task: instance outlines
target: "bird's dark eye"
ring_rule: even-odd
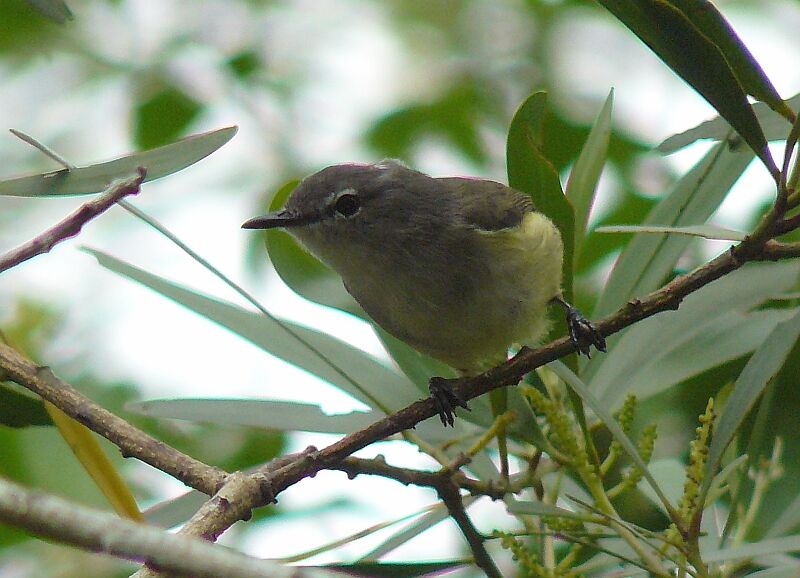
[[[339,214],[345,217],[351,217],[359,211],[361,203],[357,194],[349,192],[346,192],[339,195],[334,202],[334,210]]]

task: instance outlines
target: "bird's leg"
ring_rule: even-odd
[[[590,349],[593,344],[598,351],[606,352],[606,343],[604,338],[590,321],[575,307],[567,302],[560,296],[556,296],[551,301],[560,305],[566,310],[566,317],[570,339],[573,344],[580,353],[590,357]]]
[[[455,379],[448,379],[440,377],[432,377],[429,382],[429,389],[431,397],[434,401],[438,414],[444,426],[454,426],[455,412],[455,407],[460,407],[470,411],[470,409],[463,398],[453,391],[451,383],[458,381]]]

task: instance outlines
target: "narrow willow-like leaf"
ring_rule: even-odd
[[[442,503],[442,508],[437,508],[430,512],[420,517],[411,524],[391,537],[362,557],[357,561],[362,563],[373,562],[378,560],[415,537],[421,534],[433,526],[447,519],[450,515]],[[467,508],[478,499],[476,496],[468,496],[463,498],[464,507]]]
[[[43,405],[43,400],[26,391],[15,387],[0,383],[0,424],[8,427],[17,428],[32,426],[52,426],[53,423]]]
[[[779,372],[786,358],[797,342],[800,331],[800,311],[791,318],[779,324],[755,352],[735,382],[733,391],[726,401],[724,409],[714,432],[707,459],[704,479],[701,488],[701,496],[704,497],[721,462],[723,453],[736,434],[741,424],[767,385]]]
[[[525,515],[548,516],[571,518],[582,518],[581,514],[539,501],[516,501],[507,502],[507,510],[514,515]]]
[[[780,514],[771,524],[765,534],[765,538],[773,538],[784,535],[789,532],[800,526],[800,493],[787,507],[784,507]]]
[[[631,441],[611,414],[578,376],[563,363],[559,361],[547,364],[583,401],[591,409],[610,432],[614,439],[618,441],[627,455],[641,471],[667,511],[671,511],[673,507],[649,470],[647,465],[641,457],[636,447]]]
[[[405,377],[380,363],[371,356],[331,336],[285,321],[281,321],[325,355],[324,359],[310,353],[306,347],[293,339],[274,321],[263,315],[243,309],[235,305],[208,297],[138,268],[99,251],[86,250],[97,258],[99,263],[110,270],[142,284],[197,313],[227,328],[268,352],[329,382],[371,407],[376,401],[395,411],[417,400],[417,390]],[[334,359],[345,368],[350,379],[346,379],[328,363],[327,359]]]
[[[606,100],[583,146],[570,174],[566,187],[565,194],[574,209],[575,235],[575,252],[579,253],[586,234],[590,211],[594,201],[600,176],[606,161],[611,132],[611,117],[613,102],[613,89]]]
[[[144,515],[145,519],[148,524],[166,529],[175,527],[183,523],[191,517],[204,504],[208,501],[208,496],[196,490],[192,490],[178,496],[158,503],[144,511]]]
[[[718,280],[687,297],[678,311],[664,312],[634,325],[626,331],[593,374],[590,382],[593,391],[608,408],[613,408],[626,393],[631,392],[642,398],[658,393],[673,384],[749,352],[758,347],[778,323],[794,313],[790,309],[751,311],[768,299],[794,287],[800,267],[799,263],[751,264]]]
[[[716,46],[730,65],[732,71],[746,93],[763,102],[788,119],[793,116],[793,112],[786,105],[762,68],[725,18],[709,0],[670,0],[670,3],[680,10],[692,24]]]
[[[145,167],[147,171],[145,183],[177,172],[199,161],[214,152],[230,140],[237,132],[237,127],[228,127],[213,131],[190,136],[170,144],[143,152],[138,152],[109,161],[88,166],[61,170],[48,173],[0,181],[0,195],[26,197],[77,195],[97,193],[105,189],[114,179],[129,175],[139,167]]]
[[[94,433],[82,424],[76,421],[49,402],[45,400],[44,405],[62,437],[68,445],[77,459],[112,506],[115,512],[121,516],[134,521],[143,521],[143,517],[131,490],[100,444]]]
[[[664,154],[670,154],[695,142],[703,139],[724,140],[729,138],[731,127],[724,118],[718,116],[685,131],[669,137],[657,146],[656,150]],[[786,119],[771,109],[765,103],[754,103],[753,108],[754,112],[765,133],[767,141],[786,140],[792,125]],[[800,94],[792,97],[786,101],[786,105],[796,110],[800,105]]]
[[[543,125],[546,109],[546,92],[537,92],[530,96],[520,107],[515,114],[510,124],[507,141],[507,168],[509,183],[511,187],[527,194],[531,197],[537,209],[551,219],[559,229],[564,246],[564,263],[563,286],[564,296],[568,301],[572,299],[572,278],[573,274],[575,215],[572,207],[562,191],[559,177],[555,168],[544,156],[541,151],[543,140]]]
[[[178,419],[218,424],[256,427],[281,431],[302,431],[335,434],[350,434],[369,425],[384,416],[377,412],[354,412],[330,415],[323,412],[319,406],[297,402],[288,402],[259,399],[197,399],[195,398],[150,400],[127,404],[126,409],[149,417]]]
[[[796,565],[789,565],[791,566],[775,567],[747,574],[747,578],[797,578],[797,574],[798,570]]]
[[[683,487],[685,480],[685,476],[686,466],[684,462],[675,458],[664,458],[666,459],[654,460],[649,463],[649,470],[658,483],[671,503],[678,503],[683,493]],[[649,484],[640,482],[636,487],[656,505],[660,505],[659,498],[652,489]],[[664,511],[663,506],[660,510]]]
[[[704,22],[694,22],[673,3],[665,0],[598,0],[619,19],[674,71],[705,98],[734,128],[766,166],[773,178],[778,179],[778,169],[769,152],[766,139],[740,82],[720,48],[697,26],[704,27]]]
[[[442,506],[439,502],[426,507],[420,511],[416,511],[398,518],[381,522],[345,537],[301,553],[286,557],[281,558],[275,561],[287,564],[301,561],[323,553],[329,552],[343,546],[369,536],[377,532],[418,516],[422,515]],[[363,563],[366,565],[373,565],[376,563]]]
[[[800,535],[786,536],[788,537],[770,539],[752,543],[741,544],[730,548],[702,553],[702,557],[705,562],[720,562],[778,554],[782,554],[800,551]]]
[[[356,577],[367,578],[416,578],[424,576],[434,576],[442,573],[446,573],[457,568],[473,564],[472,560],[459,559],[454,560],[431,562],[368,562],[340,563],[316,566],[301,566],[305,568],[312,568],[332,570],[339,574]]]
[[[705,225],[693,225],[678,227],[650,225],[615,225],[599,227],[594,230],[599,233],[642,233],[665,234],[677,234],[702,237],[707,239],[714,240],[742,241],[746,237],[746,233],[714,225],[707,224]]]
[[[748,458],[747,454],[739,456],[729,463],[715,476],[711,483],[706,500],[706,507],[712,504],[726,492],[729,480],[737,471],[746,469]]]
[[[648,215],[643,225],[672,226],[686,226],[705,222],[718,207],[730,189],[751,162],[754,155],[748,151],[732,152],[725,143],[720,143],[709,151],[693,169],[677,182],[672,190]],[[594,317],[602,317],[611,313],[631,299],[657,289],[672,272],[678,259],[692,239],[685,236],[664,237],[644,234],[638,234],[630,241],[616,262],[594,312]]]

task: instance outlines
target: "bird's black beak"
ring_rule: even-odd
[[[308,224],[315,220],[307,215],[299,215],[284,209],[282,210],[253,218],[245,222],[241,227],[244,229],[259,229],[288,228]]]

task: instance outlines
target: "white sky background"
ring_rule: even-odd
[[[243,268],[244,243],[255,233],[242,231],[239,224],[256,213],[260,191],[273,190],[291,176],[279,164],[280,151],[291,150],[306,165],[315,169],[340,162],[374,160],[357,139],[369,122],[393,106],[436,92],[435,79],[458,68],[459,62],[430,62],[406,52],[376,3],[302,1],[274,7],[263,19],[248,19],[235,3],[193,2],[139,0],[121,2],[119,9],[103,3],[72,2],[77,18],[74,24],[106,60],[126,66],[145,62],[179,31],[195,40],[165,65],[185,89],[210,105],[192,132],[239,124],[239,134],[218,152],[190,169],[148,185],[133,203],[157,218],[199,253],[258,295],[271,311],[329,332],[377,355],[380,347],[366,324],[303,302],[277,282],[248,279]],[[240,303],[230,291],[170,243],[117,207],[87,226],[79,238],[0,276],[0,303],[11,304],[17,296],[30,295],[53,304],[65,313],[64,328],[47,362],[63,372],[86,365],[108,380],[129,380],[140,386],[143,397],[262,397],[320,403],[326,411],[347,411],[355,406],[345,395],[271,358],[252,345],[138,285],[102,269],[77,247],[85,244],[192,287]],[[714,115],[712,109],[678,79],[613,18],[602,23],[578,10],[562,18],[558,45],[550,48],[562,73],[549,89],[555,101],[593,119],[611,87],[615,89],[614,124],[653,144]],[[25,71],[0,68],[0,128],[15,127],[45,142],[77,164],[87,164],[129,152],[130,86],[119,78],[85,79],[74,58],[58,53]],[[249,534],[245,549],[260,556],[286,555],[338,538],[381,520],[398,517],[435,501],[433,494],[380,479],[348,481],[343,474],[323,473],[282,494],[281,504],[290,510],[343,492],[363,507],[319,516],[312,525],[306,518]],[[775,0],[749,10],[747,2],[718,3],[784,97],[800,92],[800,13],[795,2]],[[218,71],[218,62],[257,37],[273,74],[303,82],[299,97],[288,109],[280,108],[268,92],[256,97],[233,87]],[[33,237],[81,203],[81,199],[0,199],[0,251]],[[482,50],[510,51],[525,43],[525,26],[515,20],[515,3],[472,2],[482,24],[503,30],[501,46],[476,45],[474,57],[482,57]],[[719,211],[717,223],[737,227],[741,213],[770,194],[765,171],[754,164]],[[461,552],[461,537],[444,524],[397,552],[396,556],[446,558]],[[0,152],[5,160],[0,178],[54,168],[14,137],[0,134]],[[436,175],[475,173],[465,160],[426,142],[416,167]],[[392,463],[426,465],[425,459],[403,444],[393,443],[366,450],[363,455],[385,452]],[[666,160],[685,171],[704,149],[701,145]],[[294,438],[293,448],[330,443],[332,437],[304,435]],[[377,541],[369,538],[344,548],[344,556],[363,554]],[[503,179],[503,146],[497,148],[494,174],[480,176]],[[20,205],[26,208],[25,218],[11,221],[1,215]],[[0,323],[9,315],[7,306],[0,306]],[[709,253],[723,247],[709,244]]]

